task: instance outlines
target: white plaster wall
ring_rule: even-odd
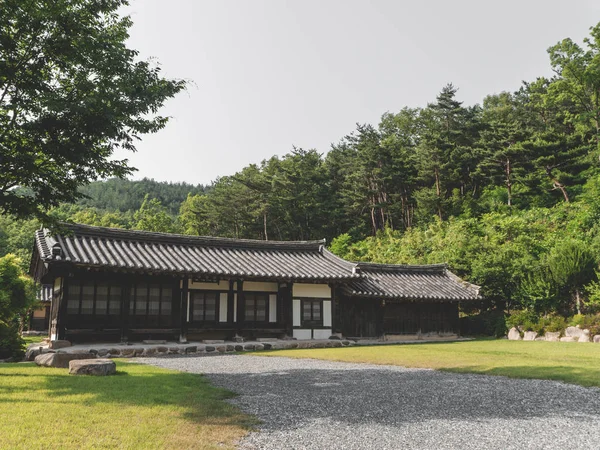
[[[331,298],[331,288],[326,284],[317,284],[297,283],[293,283],[293,297],[323,298]]]
[[[262,282],[256,282],[244,281],[243,284],[243,290],[250,292],[278,292],[278,283]]]
[[[311,329],[294,329],[293,332],[293,337],[300,340],[309,340],[312,338],[311,333]]]
[[[228,294],[226,293],[220,293],[219,317],[219,322],[227,322],[227,300]]]
[[[323,301],[323,326],[330,327],[332,326],[332,314],[331,301],[329,300],[327,301]]]
[[[332,330],[330,329],[314,329],[313,332],[313,338],[316,339],[328,339],[332,334]]]
[[[216,290],[229,290],[229,280],[221,280],[218,282],[197,282],[190,280],[188,285],[189,289],[193,289]]]
[[[269,297],[269,323],[273,323],[277,321],[277,294],[270,294]]]
[[[298,299],[294,299],[293,302],[293,326],[300,326],[301,324],[301,301]]]

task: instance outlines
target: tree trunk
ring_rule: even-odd
[[[545,168],[548,176],[551,180],[555,189],[559,189],[561,192],[563,196],[566,203],[570,202],[568,194],[564,185],[564,184],[560,183],[557,179],[553,177],[552,172],[552,167],[547,167]]]
[[[267,214],[266,209],[263,213],[263,218],[264,236],[264,240],[267,241],[268,241],[267,224]]]
[[[506,174],[506,182],[508,199],[507,202],[508,206],[512,206],[512,192],[511,171],[511,166],[510,159],[507,158],[505,166]]]
[[[581,302],[580,293],[578,288],[576,288],[575,291],[575,301],[577,313],[578,315],[581,314]]]

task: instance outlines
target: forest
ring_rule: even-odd
[[[456,274],[482,287],[483,301],[462,313],[467,314],[523,310],[535,316],[598,313],[600,306],[600,224],[600,24],[591,28],[589,37],[581,44],[567,38],[547,49],[553,75],[523,82],[518,90],[493,93],[474,106],[461,103],[459,88],[449,83],[424,107],[403,106],[396,112],[385,112],[377,124],[358,124],[324,153],[314,149],[293,148],[287,155],[271,157],[258,165],[252,164],[235,174],[220,177],[208,186],[118,179],[98,181],[81,188],[82,198],[74,203],[64,203],[50,211],[53,218],[87,224],[176,233],[273,240],[305,240],[326,238],[330,249],[346,259],[376,262],[418,264],[446,262]],[[27,265],[38,220],[20,220],[0,214],[0,255],[13,252]]]

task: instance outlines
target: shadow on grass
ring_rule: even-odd
[[[497,376],[502,376],[511,378],[532,379],[558,381],[587,387],[595,387],[600,388],[600,369],[569,366],[508,366],[496,367],[474,366],[467,366],[438,369],[445,372],[460,373],[470,373]]]
[[[41,388],[46,401],[68,405],[99,406],[103,404],[118,404],[124,407],[135,406],[152,408],[158,406],[176,407],[183,419],[205,425],[238,425],[247,428],[255,423],[251,417],[243,415],[238,409],[223,401],[235,395],[224,389],[213,387],[203,375],[171,371],[141,364],[117,362],[117,375],[101,377],[93,376],[74,376],[68,374],[68,369],[57,369],[38,367],[32,364],[7,365],[2,367],[3,371],[2,376],[34,378],[31,382],[23,383],[16,387],[10,386],[10,393],[33,391]],[[0,402],[33,402],[38,400],[25,398],[11,399],[0,395]],[[39,383],[35,383],[35,377],[39,378]]]

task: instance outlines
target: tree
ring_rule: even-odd
[[[147,231],[168,233],[176,231],[174,220],[168,213],[159,200],[155,199],[150,199],[147,194],[139,210],[134,213],[135,229]]]
[[[565,293],[570,295],[574,304],[577,314],[581,314],[582,306],[582,290],[584,286],[595,279],[595,273],[596,263],[594,257],[585,242],[573,239],[566,239],[555,246],[550,253],[549,257],[548,266],[553,279],[559,288]]]
[[[21,268],[21,262],[15,255],[9,254],[0,258],[0,359],[22,356],[24,342],[20,336],[20,331],[22,320],[30,308],[34,305],[36,300],[34,283],[29,277],[25,276]]]
[[[36,216],[49,222],[48,208],[80,198],[78,187],[96,179],[113,176],[122,177],[133,171],[126,160],[112,160],[113,152],[119,148],[135,151],[135,143],[143,134],[156,132],[166,125],[168,118],[156,114],[163,103],[185,88],[185,81],[162,78],[158,64],[137,60],[138,52],[126,47],[131,18],[118,16],[118,10],[128,4],[128,0],[42,0],[36,1],[4,0],[0,8],[0,145],[0,211],[23,217]]]
[[[583,128],[584,132],[591,130],[590,136],[600,153],[600,23],[590,29],[591,38],[585,38],[584,42],[587,48],[583,48],[569,38],[567,38],[548,49],[551,65],[556,75],[549,87],[549,94],[555,96],[559,101],[566,100],[574,103],[576,107],[569,115],[567,119],[577,126]]]

